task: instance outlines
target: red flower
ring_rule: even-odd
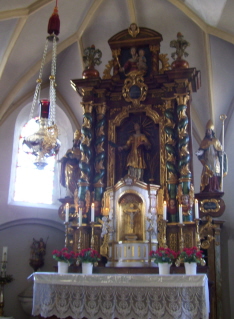
[[[193,247],[189,248],[184,248],[183,251],[178,253],[179,258],[185,262],[189,262],[189,263],[193,262],[197,262],[197,263],[201,262],[201,260],[203,256],[203,252],[196,247]]]
[[[77,260],[78,254],[74,253],[74,251],[69,252],[68,248],[64,247],[66,248],[62,248],[61,251],[55,250],[52,251],[53,258],[58,261],[61,261],[66,262],[71,264]]]
[[[155,263],[171,263],[176,259],[177,255],[177,253],[171,249],[169,248],[160,247],[155,251],[151,251],[149,254],[151,258],[153,258]]]

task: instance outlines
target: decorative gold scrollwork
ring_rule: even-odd
[[[148,90],[148,86],[144,83],[144,79],[143,74],[141,71],[134,71],[130,72],[127,79],[125,80],[122,92],[124,99],[128,102],[132,102],[135,107],[140,106],[140,102],[145,100]],[[135,89],[137,92],[137,96],[135,97],[132,92]]]

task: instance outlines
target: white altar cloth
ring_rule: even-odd
[[[112,275],[104,274],[95,274],[91,275],[47,273],[37,272],[32,275],[34,279],[33,306],[32,315],[40,315],[46,318],[54,315],[60,318],[65,318],[69,316],[75,319],[80,319],[84,317],[91,319],[113,319],[115,318],[122,319],[208,319],[209,315],[209,303],[208,280],[206,275],[196,275],[192,276],[182,275],[133,275],[129,274],[125,275],[119,274]]]

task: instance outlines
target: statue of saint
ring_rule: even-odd
[[[127,141],[126,145],[118,147],[118,151],[126,150],[130,149],[127,159],[127,163],[128,173],[130,176],[135,177],[139,180],[141,181],[143,180],[143,176],[144,170],[147,167],[144,158],[144,149],[150,149],[151,145],[147,138],[144,134],[141,133],[140,128],[140,124],[138,123],[134,123],[134,126],[135,134],[131,135]]]
[[[66,154],[64,155],[60,161],[61,163],[60,183],[63,186],[67,189],[67,196],[73,197],[75,191],[77,187],[77,183],[80,176],[80,172],[79,163],[81,157],[80,144],[80,140],[81,134],[80,130],[76,130],[74,134],[73,144],[72,148],[67,150]]]
[[[203,166],[203,169],[201,177],[201,183],[200,188],[201,192],[219,192],[221,188],[220,186],[221,178],[221,173],[222,151],[222,146],[219,140],[215,138],[214,126],[211,120],[208,120],[206,127],[206,132],[205,136],[200,145],[199,149],[196,153]],[[227,174],[227,161],[226,154],[224,154],[224,166],[223,170],[224,174]]]

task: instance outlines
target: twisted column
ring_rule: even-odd
[[[167,176],[166,178],[167,182],[167,187],[166,192],[168,211],[167,209],[168,214],[168,218],[169,222],[176,222],[176,209],[172,209],[170,204],[173,200],[174,205],[176,205],[177,181],[178,180],[177,176],[178,174],[176,164],[177,159],[176,138],[176,129],[175,125],[176,115],[174,109],[174,104],[173,99],[167,99],[165,102],[165,106],[166,108],[164,114],[165,120],[165,124],[164,128],[166,137],[165,149],[166,153],[165,156],[166,160]]]
[[[80,146],[81,154],[81,159],[79,165],[81,172],[81,174],[79,182],[79,189],[78,193],[79,201],[79,207],[80,207],[84,208],[87,203],[86,204],[87,195],[89,191],[91,168],[90,160],[92,155],[91,146],[90,146],[92,139],[92,129],[91,131],[92,125],[92,111],[93,107],[92,102],[83,102],[81,103],[83,110],[83,122],[81,130],[81,142]]]
[[[101,103],[96,106],[97,121],[96,128],[96,132],[95,151],[96,153],[94,165],[95,169],[95,174],[93,182],[94,189],[95,211],[95,215],[100,215],[101,213],[101,203],[104,190],[104,185],[103,180],[106,173],[106,168],[104,167],[104,163],[106,158],[106,154],[104,148],[105,137],[105,133],[106,117],[105,118],[106,110],[106,103]]]
[[[191,201],[191,190],[193,193],[193,187],[191,183],[191,178],[192,176],[190,168],[191,164],[191,158],[189,148],[190,138],[188,130],[189,119],[187,113],[187,102],[189,98],[188,92],[184,94],[176,94],[177,104],[178,104],[177,108],[178,124],[177,128],[178,136],[178,146],[179,158],[178,169],[180,176],[179,178],[178,195],[179,204],[182,204],[183,210],[183,221],[192,221],[191,206],[193,204]]]

